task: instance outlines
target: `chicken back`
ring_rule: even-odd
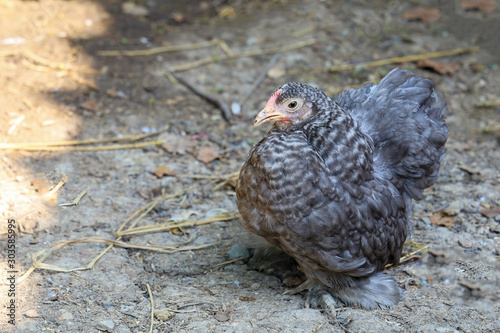
[[[398,264],[409,228],[412,199],[423,199],[423,190],[436,182],[440,164],[444,156],[448,131],[443,119],[445,105],[437,98],[434,82],[416,76],[411,72],[398,68],[390,72],[378,85],[372,84],[342,92],[334,101],[316,88],[298,83],[287,83],[278,88],[255,120],[255,126],[272,121],[274,125],[264,138],[254,146],[241,170],[236,189],[239,210],[243,218],[242,226],[294,258],[309,280],[294,291],[322,289],[347,305],[375,308],[393,307],[401,298],[401,290],[392,278],[381,272],[388,263]]]

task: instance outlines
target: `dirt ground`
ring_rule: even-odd
[[[1,332],[149,332],[151,320],[150,287],[154,302],[154,332],[500,332],[500,151],[498,143],[500,107],[477,107],[500,97],[500,9],[464,10],[460,1],[332,1],[154,0],[129,2],[115,1],[0,1],[0,143],[30,143],[112,138],[166,131],[136,142],[166,140],[165,144],[115,150],[74,151],[67,147],[54,151],[0,150],[0,167],[0,268]],[[91,269],[68,273],[39,268],[13,287],[8,278],[20,279],[33,265],[32,256],[56,242],[94,237],[116,240],[115,233],[132,213],[163,195],[176,194],[160,203],[139,221],[139,226],[190,219],[196,221],[237,211],[232,179],[224,183],[229,174],[238,171],[251,147],[269,128],[253,128],[252,120],[275,88],[286,81],[299,81],[316,85],[330,95],[368,81],[376,81],[399,65],[435,81],[440,94],[449,104],[446,120],[451,132],[438,183],[426,192],[426,199],[414,205],[412,246],[405,247],[405,255],[427,245],[430,250],[387,270],[404,290],[404,299],[395,309],[370,311],[344,307],[335,314],[304,308],[305,294],[283,295],[298,274],[270,265],[258,269],[249,259],[244,236],[235,219],[123,237],[121,242],[143,246],[178,244],[184,250],[167,253],[114,246]],[[54,252],[42,262],[68,269],[87,266],[108,245],[92,242],[68,246]],[[460,48],[479,46],[479,51],[434,59],[450,71],[442,75],[411,62],[365,67],[362,62]],[[242,111],[226,123],[219,109],[167,77],[171,69],[200,88]],[[132,56],[102,54],[110,50],[142,50],[186,44],[196,44],[194,49]],[[409,10],[424,6],[440,8],[439,19],[427,12],[422,18],[431,22],[404,19]],[[16,240],[15,263],[10,267],[7,230],[10,218],[15,220]],[[233,53],[257,50],[257,54],[229,58],[221,45],[199,45],[216,39],[224,41]],[[355,63],[355,68],[339,72],[326,72],[313,69]],[[15,325],[9,324],[9,303],[15,300]],[[179,68],[205,58],[211,59],[198,67]],[[78,205],[61,206],[85,192]],[[267,74],[255,89],[251,89],[262,73]],[[52,189],[66,177],[61,189]],[[276,56],[281,47],[291,48]],[[276,63],[265,71],[271,60]]]

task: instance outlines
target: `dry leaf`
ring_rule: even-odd
[[[403,13],[403,17],[407,20],[418,20],[422,21],[426,23],[436,23],[440,18],[440,10],[437,8],[415,8],[417,9],[410,10]]]
[[[447,227],[451,227],[454,226],[455,222],[455,220],[450,216],[441,212],[438,213],[433,215],[430,218],[431,223],[434,224]]]
[[[172,228],[169,230],[172,234],[177,235],[184,235],[184,231],[183,233],[182,230],[180,228],[174,227],[176,228]]]
[[[93,111],[97,111],[97,101],[94,99],[90,99],[85,101],[80,104],[81,107],[87,110]]]
[[[220,18],[227,18],[231,19],[236,17],[236,12],[234,8],[230,6],[225,6],[221,8],[220,9],[218,13],[218,14]]]
[[[230,316],[229,314],[232,310],[232,308],[227,306],[226,311],[217,311],[215,314],[215,319],[219,321],[220,322],[226,322],[230,320]]]
[[[253,297],[249,297],[243,296],[239,298],[241,302],[242,301],[247,302],[251,302],[257,300]]]
[[[51,188],[51,185],[46,181],[42,179],[35,179],[31,181],[31,184],[35,190],[37,192],[43,195],[49,192]]]
[[[186,137],[179,136],[171,133],[162,133],[158,138],[159,141],[165,141],[161,146],[168,152],[173,153],[177,153],[183,155],[197,145],[197,142]]]
[[[495,1],[493,0],[472,0],[468,1],[465,1],[460,4],[462,9],[467,10],[479,10],[480,12],[487,13],[493,12],[495,9]]]
[[[209,147],[202,147],[198,152],[197,159],[202,162],[207,163],[209,163],[221,157],[220,156],[220,155],[211,148]]]
[[[460,68],[460,64],[455,63],[451,64],[446,64],[440,63],[430,59],[423,59],[418,61],[417,66],[424,69],[431,69],[440,74],[452,74],[459,70]]]
[[[157,167],[153,173],[159,178],[163,178],[165,176],[169,174],[169,168],[167,166],[163,165],[158,167]]]
[[[493,218],[499,215],[500,215],[500,207],[494,206],[490,207],[492,208],[483,209],[479,211],[479,213],[488,218]]]
[[[183,23],[185,19],[183,14],[180,12],[174,12],[171,14],[171,18],[177,23]]]

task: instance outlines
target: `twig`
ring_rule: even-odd
[[[22,115],[12,121],[12,124],[7,132],[8,135],[10,135],[14,132],[18,125],[19,125],[24,121],[25,117],[25,115]]]
[[[282,53],[278,53],[273,56],[269,62],[264,68],[257,78],[253,84],[242,99],[240,103],[242,110],[245,103],[248,99],[249,97],[265,78],[270,69],[278,62],[281,57]]]
[[[238,53],[233,53],[233,55],[221,56],[216,59],[217,62],[225,61],[241,57],[260,56],[258,55],[272,54],[289,51],[295,49],[301,48],[316,43],[316,40],[312,39],[280,47],[272,48],[261,50],[255,50]],[[177,72],[184,71],[199,67],[207,64],[214,63],[214,58],[212,57],[202,59],[187,64],[171,67],[168,69],[173,72]]]
[[[409,260],[414,258],[418,258],[420,256],[414,256],[418,253],[423,251],[426,252],[429,247],[429,245],[422,247],[420,245],[418,249],[402,257],[401,256],[400,263],[405,262]],[[388,268],[394,265],[394,264],[391,263],[386,265],[385,268]]]
[[[230,121],[232,114],[231,110],[227,104],[219,97],[213,94],[206,93],[197,86],[172,72],[171,71],[171,75],[178,81],[185,86],[194,93],[220,109],[222,112],[223,116],[226,121]]]
[[[237,257],[239,258],[231,259],[231,260],[216,264],[211,267],[214,268],[222,266],[233,263],[234,262],[244,259],[246,258],[243,257]]]
[[[165,194],[159,197],[149,204],[142,207],[131,215],[120,227],[115,233],[120,237],[120,233],[126,228],[124,227],[138,215],[137,219],[133,222],[131,224],[126,230],[129,230],[135,227],[140,220],[160,202],[167,199],[171,199],[175,197],[179,196],[194,189],[195,185],[193,185],[180,191],[173,193]]]
[[[82,191],[73,201],[67,203],[63,203],[59,205],[61,206],[76,206],[87,192],[86,191]]]
[[[220,45],[220,41],[217,39],[211,40],[213,41],[199,43],[179,45],[165,46],[148,49],[142,50],[130,50],[126,51],[116,50],[110,50],[98,51],[96,55],[103,56],[144,56],[153,55],[161,53],[180,51],[197,49],[211,46],[216,45]]]
[[[174,245],[139,245],[126,243],[121,241],[95,237],[88,237],[86,238],[62,241],[58,242],[47,249],[44,249],[40,251],[33,256],[33,266],[15,282],[19,283],[26,279],[35,269],[43,269],[52,271],[69,273],[70,272],[88,270],[92,269],[96,262],[113,246],[131,249],[139,249],[164,253],[172,253],[191,250],[197,250],[213,246],[219,242],[217,242],[196,246],[179,247],[186,244],[186,242],[182,242]],[[102,243],[110,245],[86,266],[69,269],[62,268],[54,265],[44,263],[43,261],[51,254],[55,251],[67,246],[80,243]]]
[[[475,52],[479,50],[479,46],[474,46],[472,47],[464,48],[460,48],[449,50],[436,52],[426,53],[418,55],[412,55],[379,60],[373,61],[349,64],[345,64],[323,68],[313,68],[309,70],[310,73],[325,72],[335,72],[349,70],[359,67],[375,67],[390,64],[409,62],[424,59],[436,58],[441,57],[460,54],[467,53]],[[289,74],[296,74],[302,72],[302,69],[290,72]]]
[[[479,108],[490,108],[500,106],[500,100],[490,100],[492,101],[487,101],[483,103],[478,103],[474,104],[474,107]]]
[[[90,89],[95,91],[100,92],[101,90],[94,82],[87,80],[81,77],[72,71],[68,71],[69,76],[74,79],[77,83],[84,85]]]
[[[473,132],[480,133],[488,134],[491,133],[500,132],[500,125],[496,125],[498,126],[493,126],[487,127],[480,129],[473,129]]]
[[[168,130],[168,125],[157,131],[151,133],[138,135],[131,135],[120,137],[101,139],[76,140],[68,141],[44,142],[22,143],[8,143],[0,144],[0,149],[12,149],[14,150],[20,147],[30,146],[32,147],[41,146],[45,147],[58,146],[75,146],[95,144],[101,143],[126,142],[134,142],[160,134]]]
[[[150,298],[151,308],[151,320],[149,333],[152,333],[153,329],[154,315],[154,302],[152,292],[149,283],[146,284],[148,292]]]
[[[62,178],[57,185],[46,194],[47,197],[53,197],[59,190],[68,180],[68,179],[64,172],[61,171],[61,174]]]
[[[13,150],[36,151],[103,151],[110,150],[133,149],[142,148],[147,146],[154,145],[160,145],[166,142],[164,141],[150,141],[146,142],[116,145],[97,146],[89,147],[65,146],[60,147],[56,146],[51,146],[47,147],[41,146],[33,146],[27,145],[23,146],[19,145],[0,144],[0,150]]]
[[[158,232],[168,230],[175,228],[190,227],[207,224],[215,222],[232,220],[241,216],[236,212],[231,212],[229,213],[224,213],[216,215],[210,218],[199,220],[192,220],[172,221],[168,222],[160,223],[153,225],[140,226],[138,227],[132,226],[126,230],[117,232],[116,235],[120,237],[131,235],[148,233],[153,232]]]

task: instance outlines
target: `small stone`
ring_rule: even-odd
[[[252,285],[251,283],[250,289],[254,290],[258,290],[261,289],[261,284],[257,283],[253,283]]]
[[[467,240],[458,240],[458,245],[464,248],[472,248],[473,245],[471,241]]]
[[[443,213],[447,215],[452,216],[458,215],[460,211],[462,208],[462,203],[458,201],[452,201],[449,206],[442,210]]]
[[[25,316],[29,318],[38,318],[41,316],[37,313],[39,312],[35,309],[31,309],[27,311],[26,310]]]
[[[228,252],[229,259],[243,258],[247,258],[251,256],[250,255],[249,249],[239,244],[233,244]]]
[[[284,69],[278,67],[274,67],[268,71],[267,75],[268,77],[273,79],[277,79],[285,75],[286,73]]]
[[[107,332],[113,332],[114,328],[115,325],[113,321],[109,320],[102,320],[104,321],[100,321],[96,326],[96,329],[100,331]]]
[[[232,114],[237,115],[241,113],[241,105],[239,103],[235,102],[234,101],[231,105],[231,108]]]
[[[154,313],[154,317],[159,320],[162,321],[167,321],[171,319],[171,318],[175,316],[175,313],[167,309],[161,309],[159,310],[155,310]]]
[[[416,223],[416,228],[420,230],[424,230],[429,228],[431,224],[431,220],[427,217],[421,217]]]
[[[70,320],[74,319],[74,316],[69,312],[65,310],[64,310],[61,312],[61,316],[57,319],[62,320]]]

